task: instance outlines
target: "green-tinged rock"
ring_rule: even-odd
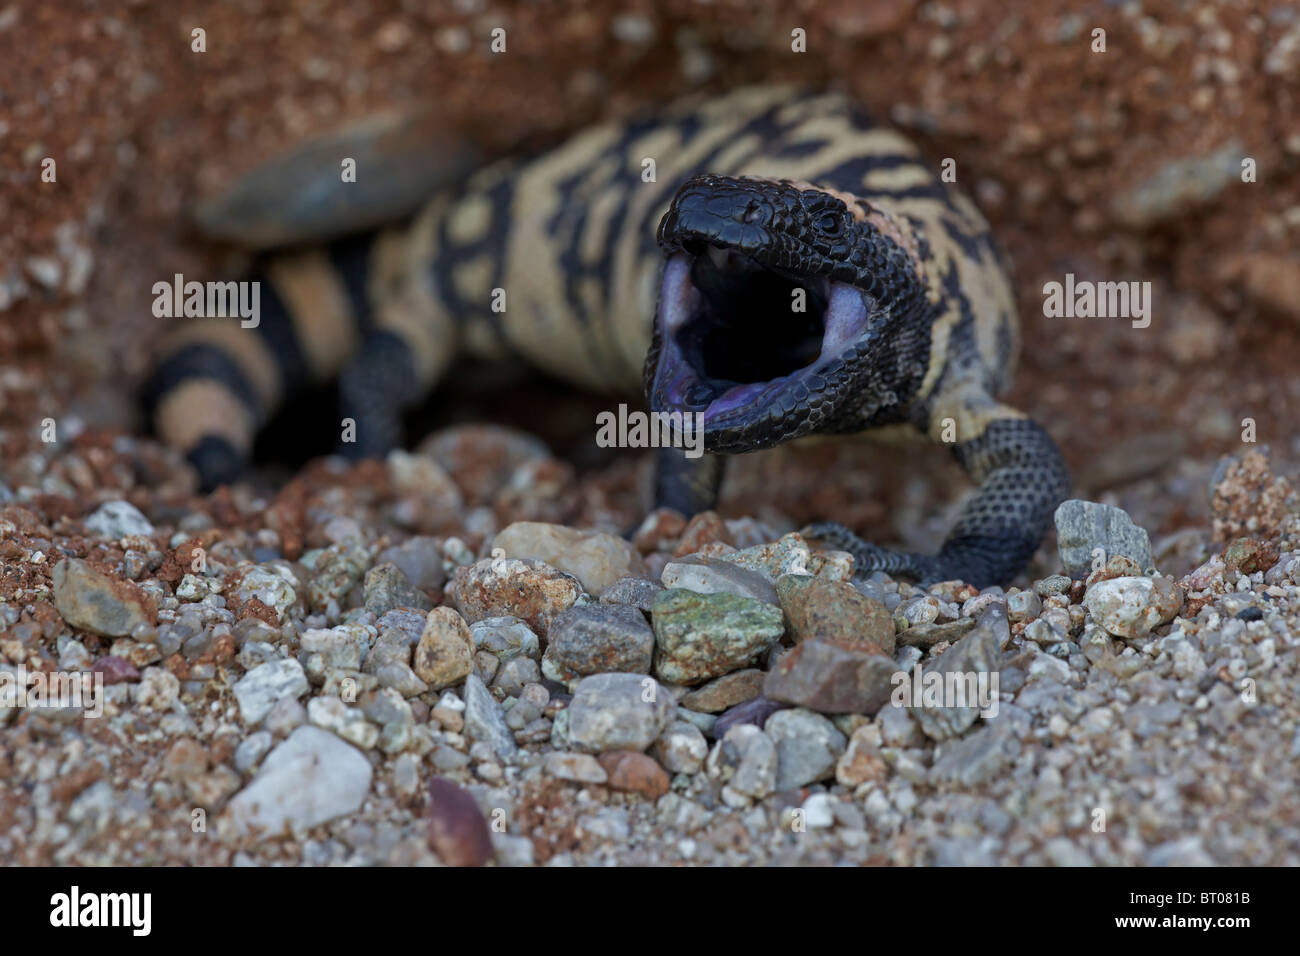
[[[782,613],[778,607],[753,599],[727,593],[702,594],[680,589],[669,589],[656,598],[652,611],[656,639],[655,670],[660,678],[672,684],[694,684],[751,665],[782,635],[784,628]]]

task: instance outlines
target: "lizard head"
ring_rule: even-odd
[[[833,427],[869,386],[877,346],[886,340],[916,280],[917,267],[902,235],[891,236],[890,222],[853,196],[795,181],[699,176],[684,183],[659,226],[658,240],[667,255],[644,384],[651,409],[657,412],[703,413],[705,450],[724,453],[756,450]]]

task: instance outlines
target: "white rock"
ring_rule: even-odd
[[[825,793],[818,793],[810,796],[803,802],[804,825],[810,829],[831,827],[834,823],[834,817],[832,807],[832,797]]]
[[[287,658],[262,664],[250,671],[234,685],[233,690],[240,708],[241,718],[246,725],[255,725],[261,721],[278,701],[287,697],[296,699],[309,691],[309,683],[301,665],[295,659]]]
[[[379,727],[367,720],[360,710],[347,707],[339,698],[332,696],[320,696],[309,701],[307,707],[307,716],[311,724],[334,733],[351,743],[363,749],[371,749],[379,738]]]
[[[702,732],[692,724],[684,720],[677,720],[659,736],[652,746],[651,755],[670,773],[699,774],[709,753],[708,744]]]
[[[297,599],[293,574],[286,568],[271,565],[253,567],[244,574],[234,591],[234,597],[240,604],[255,598],[275,611],[278,621],[283,622],[287,610]]]
[[[85,527],[92,533],[100,537],[112,540],[119,540],[124,537],[133,535],[150,536],[154,533],[154,528],[145,516],[131,504],[121,499],[104,503],[95,512],[85,519]]]
[[[372,768],[362,753],[332,734],[315,727],[300,727],[266,757],[256,778],[229,801],[222,831],[228,826],[237,836],[258,828],[260,839],[277,837],[287,829],[298,833],[358,809],[370,788]]]

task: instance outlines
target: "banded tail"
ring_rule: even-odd
[[[321,248],[270,258],[262,271],[248,279],[259,283],[257,323],[244,328],[238,317],[171,318],[174,327],[164,339],[141,398],[158,437],[182,451],[198,472],[202,490],[235,480],[246,468],[257,433],[287,400],[305,389],[340,379],[340,436],[345,418],[355,421],[355,441],[338,446],[351,458],[382,454],[402,440],[397,412],[419,396],[440,370],[437,357],[448,342],[435,340],[436,323],[409,296],[410,279],[419,275],[408,261],[408,244],[402,232],[389,232],[351,237]]]

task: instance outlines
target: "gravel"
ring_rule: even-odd
[[[303,551],[255,561],[269,534],[237,532],[205,546],[204,568],[191,566],[198,519],[180,530],[156,507],[154,537],[95,537],[47,570],[43,613],[3,604],[5,668],[32,649],[56,648],[60,665],[105,675],[105,718],[82,720],[78,708],[2,709],[12,778],[38,788],[36,756],[76,744],[111,776],[56,775],[58,824],[80,834],[114,805],[145,807],[143,819],[202,810],[219,841],[158,843],[138,860],[213,860],[526,865],[568,863],[1008,862],[1051,864],[1240,861],[1295,862],[1300,841],[1288,811],[1297,733],[1295,633],[1300,633],[1300,520],[1269,512],[1281,530],[1230,539],[1179,579],[1144,574],[1134,554],[1118,552],[1080,577],[1051,574],[1005,592],[944,581],[924,589],[880,575],[846,581],[846,559],[750,522],[657,520],[638,531],[644,569],[616,567],[601,587],[535,557],[477,556],[497,538],[402,537],[345,514],[334,490],[303,532]],[[899,677],[998,681],[996,702],[896,699]],[[560,535],[551,524],[527,522],[578,556],[551,555],[576,572],[593,551],[623,553],[595,534]],[[33,814],[25,844],[48,846],[62,834]],[[1248,494],[1219,494],[1238,526],[1249,527]],[[1235,806],[1227,828],[1204,825],[1206,806]],[[1093,808],[1105,810],[1113,837],[1090,829]],[[1279,771],[1256,779],[1243,769],[1261,759]],[[144,727],[149,733],[133,750],[117,736]],[[671,588],[643,575],[656,564]]]

